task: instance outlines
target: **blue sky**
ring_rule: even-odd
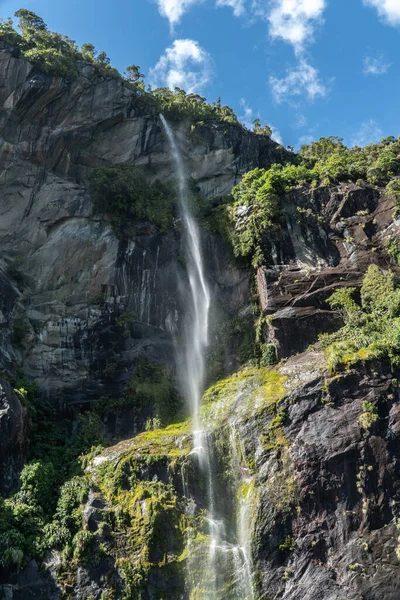
[[[257,117],[274,127],[276,137],[286,145],[297,146],[322,136],[339,135],[350,145],[379,140],[383,136],[400,134],[400,93],[400,0],[113,0],[0,0],[0,17],[7,17],[23,6],[35,12],[45,19],[50,29],[67,34],[79,43],[93,42],[98,50],[105,50],[111,58],[112,64],[122,71],[129,64],[138,64],[151,85],[178,85],[205,95],[211,102],[221,95],[222,102],[231,106],[243,121],[249,124]]]

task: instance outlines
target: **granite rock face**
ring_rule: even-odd
[[[70,83],[44,75],[3,47],[0,51],[0,182],[1,206],[0,235],[2,287],[11,288],[4,296],[0,366],[7,368],[13,361],[23,365],[25,371],[52,398],[63,396],[62,404],[79,403],[85,399],[121,390],[127,373],[138,355],[168,363],[173,357],[170,328],[181,319],[177,288],[186,285],[186,274],[181,259],[181,239],[178,222],[175,231],[163,234],[149,224],[143,224],[142,232],[126,243],[115,238],[108,221],[93,215],[87,184],[88,174],[95,166],[130,165],[145,167],[149,180],[174,178],[174,165],[157,112],[118,80],[98,77],[88,65],[82,67],[80,77]],[[229,193],[242,174],[253,167],[270,165],[284,150],[269,139],[228,124],[215,123],[197,128],[194,138],[188,137],[185,124],[180,124],[182,149],[188,174],[197,180],[202,196],[211,199]],[[236,266],[228,251],[217,238],[203,233],[207,266],[213,286],[213,305],[225,307],[228,315],[236,314],[248,305],[248,274]],[[126,341],[113,325],[115,316],[127,311],[136,316],[133,337]],[[9,343],[15,321],[26,330],[18,349]],[[112,384],[104,375],[115,364],[120,366]]]
[[[280,371],[299,380],[300,385],[289,393],[282,406],[288,416],[284,428],[289,448],[270,452],[259,452],[257,462],[260,495],[258,504],[253,545],[257,571],[261,581],[261,588],[267,597],[289,600],[372,600],[397,598],[400,585],[398,566],[399,530],[397,526],[400,487],[396,473],[399,438],[397,432],[399,390],[396,376],[387,365],[376,364],[331,378],[325,373],[321,376],[324,360],[317,352],[302,354],[288,360]],[[363,400],[369,400],[377,409],[379,418],[371,428],[365,430],[359,423]],[[257,423],[247,424],[244,436],[253,440],[254,448],[260,447],[257,436],[266,429],[257,418]],[[295,547],[290,549],[283,547],[288,536],[295,541]]]
[[[226,467],[233,422],[241,441],[241,476],[253,476],[257,499],[251,526],[253,568],[259,600],[399,600],[399,520],[400,484],[397,465],[400,448],[399,373],[380,362],[329,375],[322,352],[305,349],[316,341],[320,333],[339,329],[343,318],[326,303],[333,291],[344,286],[359,288],[366,268],[372,263],[400,272],[387,253],[386,239],[400,236],[400,222],[393,217],[393,199],[380,189],[352,184],[294,190],[283,201],[284,218],[279,236],[266,237],[262,245],[267,265],[256,272],[257,298],[262,310],[262,341],[275,343],[281,363],[276,369],[285,382],[277,416],[268,401],[257,404],[262,378],[239,389],[235,398],[222,398],[224,422],[213,424],[215,463]],[[90,66],[82,66],[81,77],[70,83],[41,74],[0,45],[0,368],[8,372],[20,367],[59,408],[68,407],[73,415],[102,395],[119,396],[140,356],[168,366],[174,362],[173,334],[179,327],[187,282],[179,223],[165,234],[147,222],[131,240],[117,240],[108,220],[93,214],[87,181],[95,166],[134,165],[145,167],[149,181],[174,177],[173,163],[157,112],[118,80],[98,78]],[[183,535],[176,530],[179,519],[208,505],[187,437],[173,433],[166,450],[149,437],[128,439],[143,429],[143,420],[132,408],[112,424],[112,437],[124,440],[95,459],[117,465],[135,448],[131,466],[146,486],[165,485],[177,501],[171,519],[165,519],[165,554],[176,566],[165,576],[166,562],[157,547],[150,548],[152,559],[142,598],[146,600],[189,598],[178,558],[184,555]],[[57,580],[58,552],[50,553],[40,565],[33,559],[19,572],[0,572],[0,598],[6,600],[74,598],[102,599],[106,579],[121,598],[124,582],[115,557],[131,554],[131,540],[125,530],[113,539],[104,537],[104,524],[115,507],[93,485],[83,515],[82,528],[94,535],[94,545],[106,544],[110,552],[95,565],[80,564],[63,588]],[[203,197],[211,200],[230,192],[245,171],[283,159],[282,150],[270,140],[222,123],[200,126],[192,137],[182,122],[175,126],[189,174],[197,180]],[[250,314],[251,269],[240,265],[220,238],[202,230],[205,266],[212,291],[213,320]],[[25,412],[12,388],[0,381],[0,493],[5,497],[15,489],[26,457],[27,424]],[[366,430],[359,421],[365,399],[376,407],[378,419]],[[227,515],[234,504],[221,477],[217,503]],[[282,417],[280,440],[271,440],[271,424],[275,416]],[[131,315],[128,336],[116,319]],[[235,369],[234,358],[227,356],[228,368]],[[123,492],[129,492],[131,483],[124,480]]]
[[[400,272],[399,268],[388,254],[386,243],[389,238],[398,239],[400,235],[400,220],[394,218],[394,199],[384,192],[368,186],[362,187],[353,184],[342,184],[338,186],[322,187],[312,190],[299,188],[287,194],[284,204],[285,222],[278,239],[266,239],[264,251],[268,262],[267,266],[259,269],[257,275],[257,288],[263,314],[269,318],[264,331],[265,340],[275,343],[280,357],[288,357],[294,353],[303,351],[311,344],[316,342],[320,333],[330,333],[338,329],[342,323],[340,315],[330,310],[327,300],[335,290],[341,287],[351,287],[360,288],[363,275],[370,264],[376,264],[382,268]]]

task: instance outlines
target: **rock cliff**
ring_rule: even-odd
[[[155,360],[172,361],[171,339],[167,324],[180,318],[175,291],[184,272],[182,268],[179,229],[164,234],[149,224],[143,225],[141,234],[130,240],[118,241],[107,221],[94,215],[87,186],[88,175],[93,167],[108,165],[135,165],[146,168],[148,179],[168,180],[174,177],[174,168],[157,112],[118,79],[99,77],[90,65],[82,65],[80,77],[70,82],[44,75],[3,47],[0,51],[0,185],[2,201],[0,231],[2,284],[5,288],[2,327],[3,339],[1,361],[3,368],[16,361],[53,398],[62,393],[64,403],[78,402],[116,390],[104,375],[107,365],[118,365],[122,382],[125,374],[139,354]],[[269,166],[284,150],[270,140],[225,123],[197,127],[195,136],[183,138],[188,175],[196,179],[201,194],[209,200],[227,194],[245,171],[258,166]],[[234,316],[248,305],[248,274],[237,267],[219,240],[204,232],[207,264],[213,286],[214,302]],[[113,326],[112,314],[131,310],[135,317],[133,338],[126,343]],[[6,342],[16,319],[25,325],[26,333],[19,349]],[[182,135],[189,129],[181,123]]]
[[[4,378],[21,382],[15,392],[5,380],[0,389],[0,492],[5,498],[20,488],[9,502],[0,498],[0,525],[36,523],[25,553],[0,558],[0,599],[4,599],[189,600],[187,573],[205,567],[207,535],[204,520],[206,493],[193,452],[190,424],[185,420],[161,429],[151,421],[152,406],[123,405],[119,400],[128,384],[139,397],[144,383],[131,378],[143,362],[169,367],[174,365],[174,337],[178,331],[183,309],[176,290],[187,286],[179,219],[168,232],[144,221],[130,238],[117,238],[109,219],[94,212],[88,182],[94,167],[124,165],[143,168],[148,182],[173,180],[174,166],[156,109],[118,79],[101,77],[91,64],[81,64],[79,77],[69,81],[45,75],[0,45],[0,333],[0,365]],[[213,344],[209,358],[211,379],[226,374],[204,393],[203,418],[208,424],[212,468],[217,475],[216,512],[225,515],[232,548],[237,548],[238,526],[233,523],[235,511],[245,504],[251,515],[248,524],[254,590],[252,600],[399,600],[399,556],[400,481],[398,471],[400,425],[399,368],[388,360],[353,360],[332,371],[317,335],[337,331],[347,318],[344,310],[333,310],[328,300],[334,291],[353,287],[358,298],[366,269],[371,263],[400,274],[400,268],[388,249],[387,239],[399,239],[400,221],[394,215],[394,197],[385,189],[360,182],[297,187],[281,197],[282,225],[279,233],[262,237],[263,265],[255,269],[235,258],[225,238],[207,228],[201,230],[205,264],[212,293]],[[188,175],[196,180],[202,199],[211,204],[229,193],[245,172],[289,159],[291,155],[269,139],[228,123],[210,122],[192,128],[182,121],[173,124],[181,144]],[[60,467],[58,496],[37,508],[31,499],[45,492],[49,476],[45,459],[33,464],[39,475],[19,476],[35,434],[35,418],[39,415],[36,394],[58,410],[55,419],[46,412],[49,446],[41,433],[40,443]],[[279,365],[265,367],[258,360],[242,368],[240,355],[258,310],[258,343],[273,345]],[[232,583],[221,571],[220,587],[228,599],[245,600],[232,592]],[[145,380],[146,391],[164,399],[162,384],[153,389],[158,373]],[[86,436],[97,445],[77,466],[77,457],[87,453]],[[66,473],[62,460],[73,455],[75,468]],[[103,409],[116,400],[111,412]],[[68,441],[61,443],[59,428]]]

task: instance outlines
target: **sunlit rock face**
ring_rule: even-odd
[[[307,348],[323,333],[339,329],[343,316],[331,310],[327,300],[334,290],[351,286],[359,290],[365,270],[371,263],[400,272],[388,255],[385,242],[400,235],[400,220],[393,217],[393,199],[373,187],[341,184],[313,189],[296,188],[282,199],[283,219],[279,235],[263,239],[264,266],[255,270],[236,259],[222,239],[204,229],[200,232],[205,272],[211,295],[210,356],[206,357],[209,369],[222,360],[222,372],[232,375],[206,391],[201,412],[214,485],[214,523],[207,522],[208,492],[193,446],[192,423],[182,422],[161,430],[143,431],[153,407],[142,415],[135,405],[109,415],[100,423],[113,444],[95,457],[86,471],[90,489],[82,511],[82,533],[90,532],[92,564],[85,556],[61,566],[59,550],[48,552],[43,565],[33,560],[12,574],[0,571],[0,599],[10,600],[71,598],[173,600],[399,600],[399,486],[398,467],[400,425],[398,368],[377,360],[330,374],[322,352]],[[148,222],[139,223],[136,235],[124,240],[116,238],[109,220],[93,213],[87,178],[94,166],[135,165],[145,168],[149,181],[175,178],[176,169],[157,113],[117,80],[96,78],[91,66],[83,66],[80,78],[69,84],[34,71],[32,67],[0,46],[0,366],[6,374],[21,366],[53,403],[68,410],[74,428],[79,414],[103,395],[118,399],[140,358],[167,365],[174,365],[188,284],[180,220],[165,233]],[[185,123],[173,124],[187,173],[197,180],[202,196],[210,201],[229,192],[245,171],[285,159],[285,154],[272,141],[227,124],[203,125],[191,136]],[[28,413],[8,383],[0,382],[0,492],[4,497],[17,488],[30,434]],[[260,343],[272,342],[283,361],[274,367],[249,366],[235,373],[237,346],[225,345],[223,358],[212,355],[216,325],[250,315],[249,330],[254,326],[251,302],[260,306]],[[377,419],[367,430],[360,421],[366,399],[376,407]],[[210,547],[214,550],[215,566],[210,570]],[[211,536],[224,542],[213,546]]]
[[[375,189],[371,186],[361,186],[350,183],[327,187],[322,186],[314,190],[299,187],[286,194],[282,206],[285,217],[285,223],[278,237],[271,239],[266,235],[263,248],[267,265],[257,270],[257,287],[260,304],[264,315],[268,317],[268,324],[265,328],[264,337],[276,345],[280,357],[288,357],[297,352],[301,352],[317,341],[319,333],[332,333],[342,325],[342,315],[331,310],[327,301],[335,290],[346,287],[361,288],[363,274],[371,263],[398,271],[398,266],[388,259],[386,242],[391,237],[398,239],[400,232],[400,221],[394,217],[393,197],[386,197],[384,190]]]
[[[0,243],[5,284],[13,288],[3,320],[2,366],[17,360],[52,398],[63,391],[64,403],[77,402],[122,388],[126,378],[127,368],[139,355],[170,363],[173,359],[170,330],[181,316],[177,288],[185,283],[179,222],[174,231],[163,234],[146,222],[139,234],[129,241],[119,241],[106,221],[93,214],[87,183],[88,174],[94,166],[133,165],[145,167],[149,180],[175,178],[174,165],[158,114],[118,80],[94,77],[90,66],[83,66],[81,76],[71,83],[39,73],[27,62],[14,57],[7,48],[0,49],[0,174],[1,204]],[[283,149],[270,140],[230,125],[216,124],[201,127],[192,140],[182,134],[186,127],[182,124],[181,143],[188,175],[196,179],[202,195],[209,199],[227,194],[245,171],[258,166],[268,166]],[[248,304],[248,274],[236,267],[228,251],[218,239],[203,232],[206,262],[213,288],[214,307],[221,305],[228,314],[236,314]],[[13,351],[6,338],[13,316],[26,322],[27,334],[21,348]],[[113,315],[129,310],[135,317],[133,337],[126,341],[114,325]],[[105,374],[116,364],[118,368],[111,381]]]

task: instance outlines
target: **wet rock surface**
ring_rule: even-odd
[[[359,600],[398,597],[400,582],[398,570],[398,554],[399,530],[397,526],[400,487],[396,474],[398,461],[399,441],[394,434],[399,396],[398,384],[391,371],[381,365],[342,374],[331,379],[318,368],[318,357],[316,353],[301,355],[288,361],[282,370],[292,376],[299,367],[304,382],[283,401],[287,414],[284,430],[289,447],[259,453],[257,469],[260,473],[259,489],[260,493],[253,545],[256,566],[266,597],[290,599],[313,599]],[[369,430],[363,429],[358,420],[362,412],[362,402],[367,398],[378,409],[379,419]],[[262,428],[258,420],[250,425],[255,445]],[[294,548],[282,548],[288,535],[294,542]]]
[[[149,180],[175,178],[175,167],[156,110],[116,79],[96,77],[87,64],[79,78],[69,83],[37,72],[30,64],[14,57],[5,46],[0,52],[0,190],[1,196],[0,245],[5,272],[11,271],[17,279],[1,278],[0,284],[13,289],[4,293],[5,310],[1,326],[2,342],[0,365],[6,369],[16,360],[51,398],[64,393],[64,405],[123,389],[127,364],[131,365],[138,356],[167,363],[172,361],[171,328],[179,320],[181,311],[177,299],[177,287],[187,285],[178,223],[174,232],[163,234],[146,222],[141,232],[128,242],[116,239],[107,220],[94,215],[87,187],[88,175],[95,166],[134,165],[146,168]],[[272,141],[228,124],[215,123],[200,128],[192,140],[188,139],[185,124],[181,124],[181,140],[188,175],[196,179],[203,197],[210,199],[229,193],[244,172],[254,167],[270,165],[284,150]],[[213,303],[235,315],[248,304],[248,274],[237,267],[228,252],[216,237],[204,233],[207,266],[213,286]],[[135,317],[135,331],[127,343],[116,330],[112,318],[129,310]],[[9,342],[15,318],[26,322],[27,342],[16,348]],[[104,375],[111,365],[121,366],[113,384]]]
[[[341,327],[343,316],[330,310],[327,300],[335,289],[351,286],[359,290],[365,269],[371,263],[400,272],[387,253],[386,240],[400,237],[400,222],[393,218],[393,199],[379,189],[352,184],[291,191],[284,200],[285,219],[279,235],[263,240],[267,266],[257,270],[256,283],[263,320],[262,339],[276,345],[281,362],[270,395],[285,381],[278,414],[261,392],[263,372],[255,374],[253,383],[241,383],[233,397],[222,398],[223,422],[211,419],[217,449],[211,459],[220,475],[217,504],[228,514],[234,502],[225,478],[233,424],[241,435],[241,477],[254,476],[257,501],[252,520],[252,556],[257,600],[394,600],[400,599],[399,555],[400,481],[399,477],[400,433],[399,373],[382,363],[361,366],[330,376],[322,352],[304,350],[322,334]],[[127,164],[146,167],[149,180],[173,178],[174,167],[156,112],[117,80],[93,80],[89,66],[73,84],[44,76],[0,46],[0,182],[1,204],[0,235],[0,367],[8,372],[20,365],[57,407],[68,408],[75,417],[97,397],[120,395],[140,357],[170,366],[175,360],[171,332],[182,316],[177,291],[187,286],[179,227],[164,234],[146,222],[134,239],[121,241],[114,236],[109,222],[93,214],[86,180],[94,166]],[[180,523],[207,505],[194,458],[189,456],[189,432],[167,434],[161,443],[157,435],[137,438],[148,416],[129,407],[108,418],[109,439],[123,439],[94,459],[93,471],[110,462],[115,468],[131,453],[131,468],[145,487],[159,486],[173,495],[173,511],[161,512],[162,536],[149,546],[149,569],[142,600],[187,600],[181,563],[185,548]],[[103,527],[116,507],[93,484],[85,507],[82,527],[110,552],[92,564],[82,564],[59,585],[59,555],[54,551],[40,565],[33,559],[17,574],[0,573],[0,600],[52,600],[64,597],[101,599],[107,583],[121,599],[124,580],[117,560],[137,552],[138,535],[128,538],[127,529],[113,538]],[[189,174],[198,181],[202,195],[210,200],[229,193],[244,171],[273,163],[279,151],[274,143],[230,125],[213,124],[200,127],[194,139],[181,138]],[[251,272],[238,264],[219,237],[203,231],[204,260],[212,291],[214,315],[230,318],[249,313]],[[0,381],[0,494],[7,496],[19,486],[19,474],[26,458],[26,415],[18,397],[6,382]],[[365,399],[373,404],[380,418],[367,430],[359,422]],[[127,337],[115,319],[130,313],[134,321]],[[124,476],[122,492],[132,492],[132,483]],[[270,424],[278,416],[282,425],[276,430]],[[146,515],[147,494],[140,509]],[[24,330],[17,344],[14,336]],[[231,356],[228,368],[236,367]]]

